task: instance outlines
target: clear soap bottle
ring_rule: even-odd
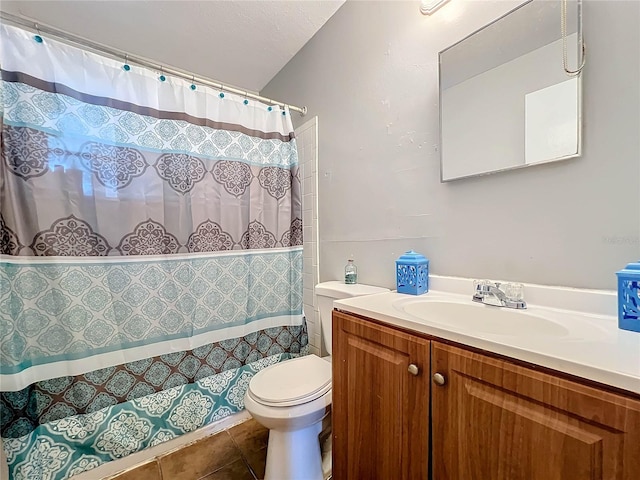
[[[353,259],[349,259],[347,264],[345,267],[345,284],[357,284],[357,268],[355,264]]]

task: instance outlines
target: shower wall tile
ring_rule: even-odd
[[[314,204],[316,198],[314,194],[303,193],[302,201],[303,209],[304,210],[313,210],[313,202]]]
[[[314,180],[312,176],[308,176],[303,179],[303,192],[309,193],[315,190],[314,187]]]
[[[309,271],[313,268],[312,259],[308,257],[307,259],[303,258],[303,271]]]
[[[310,352],[318,355],[322,354],[321,335],[321,327],[316,306],[316,301],[313,288],[319,282],[318,251],[318,238],[317,193],[317,130],[318,126],[317,116],[296,129],[299,162],[301,171],[302,185],[303,228],[303,304],[309,330],[309,344]]]
[[[315,336],[317,327],[316,324],[310,322],[309,321],[307,325],[309,338],[310,340],[310,345],[311,343],[311,339],[314,338],[314,340],[315,340]],[[315,345],[315,341],[314,341],[314,342]]]
[[[302,276],[303,280],[303,285],[310,285],[312,289],[314,284],[315,286],[315,279],[313,273],[303,273]],[[308,306],[313,307],[313,304]],[[312,267],[311,264],[310,267]]]
[[[309,309],[312,309],[313,305],[313,290],[310,288],[307,288],[303,289],[303,303],[305,307],[305,315],[307,315],[307,311],[308,307],[312,307]]]
[[[306,227],[303,227],[303,236],[310,237],[308,238],[313,238],[313,231],[314,229],[310,226]]]
[[[315,183],[315,171],[316,173],[315,165],[307,165],[303,175],[303,179],[306,180],[307,178],[311,178]],[[307,155],[313,155],[315,150],[315,144],[312,148],[308,148],[307,151]]]
[[[304,215],[303,218],[303,227],[311,227],[312,225],[313,219],[312,215]],[[308,209],[307,211],[309,211]]]
[[[319,264],[318,247],[318,243],[314,242],[309,246],[311,247],[312,255],[312,265],[317,267]],[[316,217],[315,222],[317,225],[317,219]]]

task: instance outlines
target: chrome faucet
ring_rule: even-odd
[[[522,309],[526,309],[526,303],[522,297],[522,284],[507,283],[501,289],[501,282],[481,281],[475,282],[475,290],[472,301],[499,307]]]

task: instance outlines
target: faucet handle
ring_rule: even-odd
[[[493,281],[486,279],[481,280],[474,280],[474,291],[476,295],[480,296],[484,296],[492,293],[492,288],[496,288],[496,283],[492,282]]]
[[[474,292],[484,292],[488,291],[488,287],[491,281],[487,280],[481,280],[477,279],[473,281],[474,288]]]
[[[508,300],[515,302],[523,302],[524,298],[524,285],[521,283],[513,283],[509,282],[511,283],[506,283],[504,288],[504,292]]]

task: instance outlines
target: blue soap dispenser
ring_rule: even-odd
[[[640,262],[628,264],[624,269],[617,272],[618,282],[618,324],[620,329],[622,329],[636,332],[640,332]]]

